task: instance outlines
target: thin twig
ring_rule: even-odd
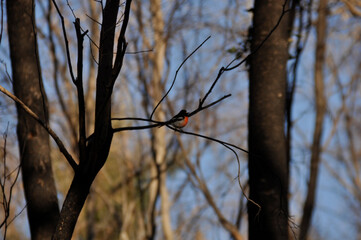
[[[234,66],[231,67],[234,61],[238,60],[238,58],[237,57],[232,60],[226,67],[221,67],[216,78],[212,84],[210,88],[206,94],[203,99],[200,100],[200,105],[201,107],[214,88],[216,84],[223,74],[224,72],[233,70],[238,67],[244,63],[262,47],[266,41],[270,38],[273,33],[278,27],[283,17],[288,11],[289,10],[285,10],[287,0],[283,5],[282,13],[276,24],[267,35],[263,40],[255,49],[255,50],[248,55],[242,60]]]
[[[222,141],[215,138],[210,137],[203,135],[197,133],[189,132],[175,128],[168,124],[169,121],[164,122],[141,118],[125,117],[127,118],[113,118],[110,120],[114,120],[121,121],[128,120],[145,121],[155,123],[151,125],[137,126],[131,127],[133,126],[126,127],[114,128],[113,131],[116,132],[128,130],[138,130],[147,129],[153,127],[157,127],[164,126],[164,125],[173,130],[178,132],[203,138],[220,143],[220,144],[224,144],[228,146],[233,147],[243,152],[248,153],[248,151],[233,144]]]
[[[238,166],[238,175],[237,177],[238,183],[241,189],[243,195],[247,200],[253,204],[258,207],[258,211],[256,215],[256,216],[260,213],[261,209],[261,206],[253,200],[249,198],[245,191],[245,190],[242,185],[240,178],[240,168],[241,170],[240,161],[238,155],[231,147],[225,144],[221,144],[225,147],[233,152],[236,157]]]
[[[258,207],[258,211],[257,216],[261,210],[261,206],[253,200],[248,197],[241,183],[240,178],[240,167],[241,169],[239,157],[235,150],[232,148],[235,148],[239,150],[248,154],[249,153],[248,151],[233,144],[214,138],[203,135],[196,133],[189,132],[185,131],[172,127],[168,125],[167,127],[168,127],[175,131],[182,133],[199,137],[215,142],[219,143],[231,151],[232,151],[235,156],[237,160],[238,168],[238,173],[237,177],[238,183],[241,189],[242,193],[247,200],[253,204]]]
[[[6,152],[7,146],[7,140],[8,124],[5,132],[3,136],[4,140],[3,155],[3,165],[4,169],[3,174],[3,179],[0,178],[0,186],[2,193],[2,200],[1,205],[3,205],[4,217],[4,218],[0,224],[0,230],[4,225],[3,233],[4,239],[6,239],[6,235],[7,233],[8,227],[11,223],[18,215],[17,215],[12,219],[9,222],[8,220],[10,216],[10,212],[11,210],[10,206],[12,199],[13,189],[18,179],[20,172],[20,167],[18,167],[13,171],[7,174],[7,150]],[[8,197],[6,194],[6,182],[10,181],[12,182],[8,191]],[[17,171],[14,179],[11,181],[10,179],[10,175],[15,172],[14,171]]]
[[[133,117],[126,117],[124,118],[113,118],[110,120],[125,121],[123,120],[143,121],[150,122],[156,124],[141,126],[133,126],[121,127],[113,129],[113,132],[117,132],[129,130],[140,130],[147,129],[155,127],[170,126],[174,120],[172,119],[162,122],[164,121],[157,121],[150,119],[141,118]],[[227,98],[231,96],[231,94],[228,94],[217,100],[205,106],[201,106],[187,115],[190,117],[201,111],[214,105]]]
[[[237,153],[233,148],[235,148],[239,150],[248,154],[249,153],[248,151],[233,144],[214,138],[203,135],[197,133],[189,132],[175,128],[171,126],[167,125],[167,127],[177,132],[182,133],[189,135],[193,135],[194,136],[203,138],[211,141],[216,142],[220,144],[228,149],[233,152],[237,160],[238,167],[238,171],[237,175],[238,183],[241,189],[242,193],[247,200],[259,208],[258,213],[261,211],[261,206],[253,200],[248,197],[241,183],[240,178],[240,162],[239,157]]]
[[[127,52],[124,54],[135,54],[146,53],[151,52],[154,50],[152,49],[148,50],[143,50],[132,52]]]
[[[174,78],[170,87],[166,93],[158,103],[153,110],[149,118],[149,119],[153,119],[152,118],[156,110],[161,103],[167,96],[170,92],[174,85],[179,71],[188,59],[200,48],[201,48],[204,43],[209,40],[211,36],[208,36],[201,44],[186,57],[180,65],[176,71]]]
[[[142,130],[152,128],[159,127],[162,125],[160,124],[150,124],[152,125],[138,126],[132,126],[116,128],[113,129],[113,133],[122,131],[135,130]]]
[[[9,212],[10,214],[10,205],[12,197],[13,191],[13,189],[19,177],[21,168],[20,167],[19,165],[16,169],[17,170],[12,171],[12,172],[16,171],[16,174],[14,180],[13,180],[9,190],[9,198],[8,202]],[[12,223],[15,218],[21,214],[21,211],[20,213],[15,215],[14,218],[10,220],[7,224],[8,227],[11,223]],[[10,174],[9,175],[10,177]]]
[[[205,106],[203,106],[203,102],[202,104],[200,99],[200,103],[197,109],[193,111],[188,114],[189,117],[194,115],[199,112],[212,106],[227,98],[231,96],[231,94],[227,94],[229,95],[226,95],[219,99]]]
[[[143,118],[131,117],[127,117],[125,118],[113,118],[110,120],[115,121],[122,121],[126,120],[139,121],[144,121],[153,123],[155,124],[140,126],[131,126],[115,128],[113,130],[114,134],[116,132],[132,130],[142,130],[156,127],[160,127],[166,124],[163,122],[147,119]]]
[[[286,0],[283,5],[282,8],[282,12],[276,24],[262,41],[254,50],[253,52],[252,52],[244,58],[244,59],[234,66],[231,67],[231,64],[239,58],[237,58],[233,59],[227,66],[227,67],[222,70],[226,71],[230,71],[233,70],[241,65],[245,62],[261,48],[264,44],[271,36],[278,27],[281,22],[281,21],[286,13],[289,12],[289,9],[285,10],[288,1]]]
[[[127,46],[127,43],[125,38],[125,34],[129,20],[131,1],[132,0],[127,0],[126,3],[124,13],[124,17],[120,33],[118,38],[117,49],[116,57],[114,62],[114,66],[112,70],[113,84],[118,76],[120,71],[122,67],[124,57]]]
[[[76,16],[74,10],[71,6],[68,0],[66,0],[67,4],[67,5],[69,8],[75,20],[76,19],[78,18]]]
[[[69,45],[66,31],[65,27],[64,18],[60,11],[60,10],[57,5],[55,0],[52,0],[53,3],[61,20],[63,34],[66,48],[67,61],[68,61],[69,70],[71,77],[72,80],[75,84],[75,79],[72,67],[71,59],[70,54]]]
[[[99,47],[91,37],[89,36],[88,31],[86,31],[82,30],[84,29],[80,28],[84,33],[85,35],[85,31],[86,33],[86,37],[87,36],[91,44],[93,44],[98,50],[99,48]],[[101,26],[101,23],[96,20],[87,14],[86,15],[87,17],[91,19],[91,20],[95,22]],[[73,14],[74,16],[76,15],[74,14]]]
[[[22,213],[27,207],[27,203],[13,218],[9,221],[8,225],[10,225],[18,216],[22,214]]]
[[[46,17],[48,25],[48,40],[49,40],[51,56],[53,64],[53,78],[55,89],[56,95],[62,111],[69,126],[71,134],[73,138],[73,139],[77,139],[77,133],[69,111],[64,100],[64,98],[59,86],[59,79],[58,75],[59,69],[59,62],[56,54],[56,50],[55,43],[53,37],[53,31],[51,17],[51,8],[52,6],[51,1],[53,0],[49,0],[48,5],[48,9],[46,15]]]
[[[8,91],[0,85],[0,91],[2,92],[14,101],[19,104],[20,107],[39,123],[50,135],[54,140],[59,148],[59,149],[65,157],[73,169],[75,171],[76,171],[78,166],[75,161],[71,155],[67,150],[62,142],[55,132],[49,127],[47,123],[43,122],[36,113],[35,113],[17,97]]]
[[[141,118],[133,117],[126,117],[124,118],[113,118],[110,120],[125,121],[123,120],[143,121],[155,123],[156,124],[151,125],[139,126],[131,127],[133,126],[122,127],[114,129],[113,128],[113,132],[116,132],[128,130],[139,130],[151,128],[156,127],[169,126],[173,122],[175,121],[171,119],[163,122],[164,121],[157,121],[150,119]],[[231,96],[231,94],[228,94],[217,100],[205,106],[200,106],[196,109],[188,114],[188,117],[190,117],[201,111],[214,105],[227,98]]]
[[[7,153],[6,149],[7,143],[7,137],[8,125],[5,132],[3,135],[4,142],[3,153],[3,166],[4,170],[3,172],[3,176],[0,176],[0,184],[2,195],[2,200],[1,204],[4,212],[4,218],[0,224],[0,230],[5,224],[4,235],[6,235],[7,229],[7,221],[9,217],[10,213],[10,206],[9,208],[10,203],[7,198],[6,193],[6,163]],[[3,177],[2,181],[1,178],[1,177]]]
[[[85,14],[89,19],[96,23],[100,26],[101,26],[101,23],[89,15],[87,14]]]
[[[93,60],[96,64],[96,65],[100,65],[99,64],[95,57],[91,46],[90,49],[91,56]],[[93,41],[87,33],[87,37],[89,38],[90,43],[93,43],[95,47],[99,50],[99,48]]]
[[[80,27],[80,28],[88,38],[92,44],[98,48],[99,50],[99,47],[91,37],[86,33],[88,33],[87,29],[86,31]],[[74,19],[78,19],[77,18],[75,14],[74,10],[71,6],[68,0],[66,1],[69,8],[72,13],[72,14],[74,18]],[[101,23],[91,17],[87,14],[84,14],[93,21],[100,25],[101,27]]]
[[[192,135],[198,137],[199,137],[215,142],[219,143],[226,146],[235,148],[239,150],[248,154],[249,152],[246,150],[235,145],[218,139],[211,137],[203,135],[196,133],[185,131],[181,129],[176,128],[170,125],[165,125],[169,128],[177,132],[183,133],[188,135]]]

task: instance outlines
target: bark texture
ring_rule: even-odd
[[[52,170],[50,155],[49,135],[45,130],[20,107],[17,105],[18,118],[17,133],[19,142],[22,176],[27,206],[27,210],[32,240],[41,239],[50,239],[59,217],[59,210],[56,190]],[[8,21],[8,30],[12,70],[13,84],[15,95],[21,100],[41,118],[44,122],[48,122],[48,109],[46,96],[43,87],[37,48],[36,29],[34,11],[34,1],[30,0],[14,0],[6,2]]]
[[[288,239],[288,201],[287,197],[288,191],[288,167],[285,137],[285,93],[287,81],[288,40],[290,32],[289,25],[289,14],[282,17],[280,24],[259,50],[250,58],[250,76],[249,135],[249,172],[250,198],[261,206],[261,210],[249,201],[248,205],[249,227],[249,239]],[[283,13],[283,1],[275,0],[255,0],[253,27],[251,38],[251,50],[254,52],[275,26]]]

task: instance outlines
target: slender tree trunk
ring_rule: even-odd
[[[161,213],[163,235],[165,240],[173,240],[173,231],[171,225],[169,195],[166,183],[167,172],[166,153],[166,128],[161,128],[152,130],[153,138],[152,146],[154,153],[155,162],[157,171],[158,189],[160,195],[161,203],[160,209]],[[154,54],[151,55],[151,60],[153,67],[152,71],[153,89],[153,99],[155,100],[154,105],[161,99],[163,92],[163,86],[162,79],[164,67],[165,52],[166,48],[166,40],[164,34],[164,23],[162,7],[160,0],[150,0],[150,11],[152,19],[152,25],[154,33]],[[166,120],[164,109],[160,106],[155,114],[155,119],[162,121]]]
[[[316,29],[317,38],[316,45],[315,68],[314,74],[315,88],[315,103],[316,115],[312,146],[311,150],[310,173],[307,196],[303,208],[303,215],[300,227],[300,240],[306,240],[308,232],[311,225],[312,216],[316,194],[317,178],[321,152],[321,141],[324,118],[326,107],[326,102],[324,94],[323,71],[323,67],[325,60],[326,45],[327,15],[327,0],[319,0],[318,19]]]
[[[41,239],[50,239],[59,217],[59,209],[50,156],[50,146],[48,133],[20,107],[17,105],[18,118],[17,133],[19,142],[22,176],[27,206],[27,210],[32,240]],[[48,108],[46,95],[43,86],[37,47],[34,1],[30,0],[12,0],[6,2],[7,7],[8,25],[10,51],[13,75],[13,84],[15,95],[20,99],[41,118],[44,122],[48,122]]]
[[[285,99],[287,79],[288,41],[290,35],[289,22],[289,15],[284,15],[280,24],[264,44],[250,59],[250,76],[249,135],[249,172],[250,198],[261,206],[261,210],[249,201],[248,205],[249,239],[255,240],[264,239],[288,239],[288,173],[288,167],[285,137]],[[255,0],[251,48],[252,52],[256,49],[276,25],[282,14],[283,1],[275,0]]]

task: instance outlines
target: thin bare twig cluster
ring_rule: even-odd
[[[7,135],[8,127],[3,135],[3,139],[4,143],[2,148],[2,161],[0,171],[1,169],[0,185],[1,195],[0,204],[2,207],[0,211],[2,219],[0,219],[0,229],[3,228],[3,235],[5,240],[6,238],[8,227],[18,215],[22,213],[26,206],[18,213],[13,216],[15,214],[11,214],[11,206],[14,189],[16,183],[18,179],[20,172],[20,166],[13,170],[9,172],[7,161]]]

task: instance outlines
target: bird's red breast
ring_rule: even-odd
[[[176,121],[172,123],[173,126],[177,128],[182,128],[187,125],[188,121],[188,116],[182,116],[184,117],[180,117],[179,120]]]
[[[174,127],[177,128],[182,128],[187,125],[188,121],[188,113],[187,111],[183,109],[168,122]]]

